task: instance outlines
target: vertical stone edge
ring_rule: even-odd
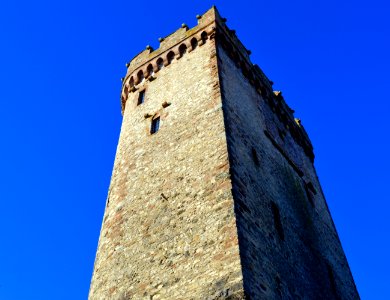
[[[114,175],[117,170],[117,166],[118,158],[122,152],[120,151],[124,125],[122,121],[121,127],[120,134],[119,134],[115,157],[110,179],[109,187],[105,204],[99,235],[99,237],[95,254],[96,252],[90,283],[88,294],[88,299],[93,299],[92,296],[94,286],[93,284],[96,274],[97,274],[98,264],[100,256],[100,252],[99,250],[101,246],[102,240],[105,237],[101,234],[103,233],[104,226],[108,211],[107,209],[109,205],[110,201],[110,196],[114,180]]]
[[[219,30],[219,23],[218,25],[219,13],[214,5],[213,10],[215,14],[214,31],[210,36],[210,40],[212,40],[213,46],[213,50],[210,55],[212,59],[211,64],[212,77],[215,78],[215,82],[213,84],[213,99],[217,100],[221,107],[222,119],[224,123],[223,125],[225,129],[224,131],[224,135],[226,150],[225,148],[228,158],[228,166],[230,177],[232,202],[233,206],[232,208],[235,221],[235,229],[237,253],[239,253],[240,274],[241,278],[240,285],[238,285],[236,289],[225,295],[227,299],[247,299],[246,293],[244,289],[244,283],[243,270],[240,252],[239,241],[238,242],[239,237],[238,233],[237,220],[235,210],[235,200],[233,190],[233,183],[231,167],[231,159],[229,151],[227,134],[226,127],[226,113],[224,110],[224,101],[222,84],[223,84],[220,71],[220,58],[218,44],[218,38],[219,34],[223,34]]]

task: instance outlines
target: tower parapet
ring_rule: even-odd
[[[201,46],[209,39],[216,39],[218,44],[222,47],[252,85],[282,122],[294,138],[298,144],[302,146],[305,152],[312,161],[314,161],[314,154],[312,144],[301,123],[297,124],[295,121],[294,112],[286,103],[280,91],[274,92],[272,88],[273,82],[269,80],[259,66],[251,62],[250,57],[250,52],[242,43],[238,38],[235,31],[228,28],[226,24],[226,19],[221,17],[216,7],[214,5],[211,9],[201,16],[197,15],[198,25],[190,29],[184,23],[178,30],[164,38],[160,38],[160,48],[154,49],[150,46],[134,57],[127,65],[127,73],[123,80],[121,95],[122,114],[123,114],[129,94],[130,93],[137,91],[139,84],[144,80],[152,81],[158,77],[157,74],[162,67],[166,67],[175,59],[179,59],[187,52],[193,51],[196,47]]]

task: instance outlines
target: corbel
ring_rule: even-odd
[[[171,105],[171,103],[166,101],[165,100],[162,104],[162,107],[165,108]]]

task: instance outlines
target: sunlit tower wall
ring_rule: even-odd
[[[300,121],[293,116],[294,112],[285,102],[281,92],[273,91],[271,82],[257,65],[252,64],[249,57],[250,53],[226,25],[226,19],[221,18],[216,8],[212,8],[198,19],[198,25],[190,30],[184,23],[179,30],[160,40],[160,48],[155,50],[148,46],[127,65],[127,73],[123,80],[121,99],[123,121],[104,216],[89,295],[90,299],[359,299],[355,284],[326,203],[314,166],[313,147]]]

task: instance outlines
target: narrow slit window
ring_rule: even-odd
[[[254,162],[256,166],[260,166],[260,164],[256,150],[253,148],[252,149],[252,157]]]
[[[156,133],[159,129],[160,125],[160,117],[158,117],[152,120],[150,133],[152,134]]]
[[[283,241],[284,239],[284,232],[281,221],[280,212],[278,206],[273,202],[271,202],[271,209],[273,214],[274,224],[276,230],[280,239]]]
[[[315,205],[314,193],[311,187],[312,185],[310,182],[309,184],[305,184],[305,191],[308,199],[311,205],[314,207]],[[313,188],[314,190],[314,187]]]
[[[144,91],[140,91],[138,99],[137,105],[143,104],[145,99],[145,91],[143,90]]]

